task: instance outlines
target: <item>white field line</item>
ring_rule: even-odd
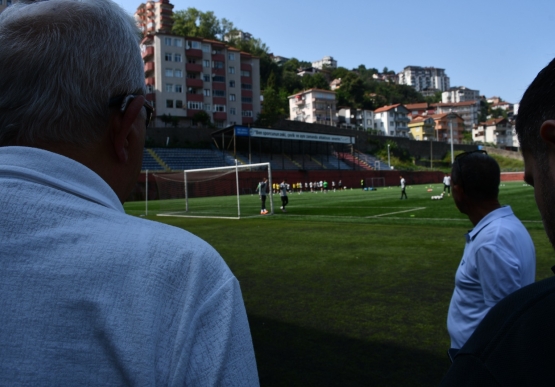
[[[426,209],[426,207],[415,207],[417,208],[412,208],[407,210],[394,212],[386,213],[372,216],[368,216],[364,218],[375,218],[390,215],[415,211]]]

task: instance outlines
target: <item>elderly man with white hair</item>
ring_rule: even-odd
[[[184,230],[126,215],[122,206],[135,184],[141,167],[146,128],[154,111],[145,97],[143,67],[138,41],[139,33],[132,18],[110,0],[55,0],[9,6],[0,16],[0,385],[86,385],[255,386],[259,385],[252,342],[239,284],[218,253],[211,246]]]

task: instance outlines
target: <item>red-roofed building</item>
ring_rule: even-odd
[[[413,139],[421,141],[424,140],[435,140],[436,135],[435,132],[435,122],[433,118],[429,116],[417,116],[412,119],[408,124],[410,135]]]
[[[480,110],[480,103],[479,99],[474,101],[469,101],[454,103],[443,103],[431,104],[431,107],[435,109],[435,114],[449,113],[450,112],[456,113],[462,117],[464,121],[465,129],[466,130],[470,131],[474,126],[478,124],[478,118]]]
[[[475,142],[479,142],[485,144],[494,144],[500,148],[511,149],[519,148],[520,147],[514,126],[508,119],[500,117],[502,118],[491,119],[481,123],[472,130],[472,137]]]
[[[374,117],[375,129],[382,132],[382,135],[388,136],[407,137],[409,136],[409,129],[407,125],[410,121],[408,115],[409,111],[403,104],[396,104],[394,105],[390,105],[379,108],[374,111]]]
[[[464,122],[463,118],[459,115],[455,113],[442,113],[429,116],[435,121],[436,140],[449,143],[451,142],[451,130],[452,132],[453,140],[453,144],[458,144],[462,143],[463,139],[464,126]]]

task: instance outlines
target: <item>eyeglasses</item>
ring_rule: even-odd
[[[464,152],[455,156],[454,163],[455,166],[456,164],[458,180],[460,178],[461,186],[464,187],[464,183],[460,164],[460,160],[465,157],[471,154],[479,153],[482,154],[487,155],[487,152],[484,150],[476,150],[474,151]]]
[[[129,94],[129,95],[114,97],[109,100],[108,107],[114,107],[119,105],[119,110],[124,113],[130,101],[137,97],[137,95]],[[151,105],[149,101],[145,99],[145,101],[143,105],[145,109],[146,113],[146,117],[145,124],[146,128],[150,124],[154,110],[153,106]]]

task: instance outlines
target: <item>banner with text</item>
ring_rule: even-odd
[[[277,139],[296,140],[312,141],[336,143],[349,144],[355,144],[355,138],[350,136],[343,136],[339,135],[315,133],[286,131],[270,129],[250,128],[250,137],[257,137]]]

